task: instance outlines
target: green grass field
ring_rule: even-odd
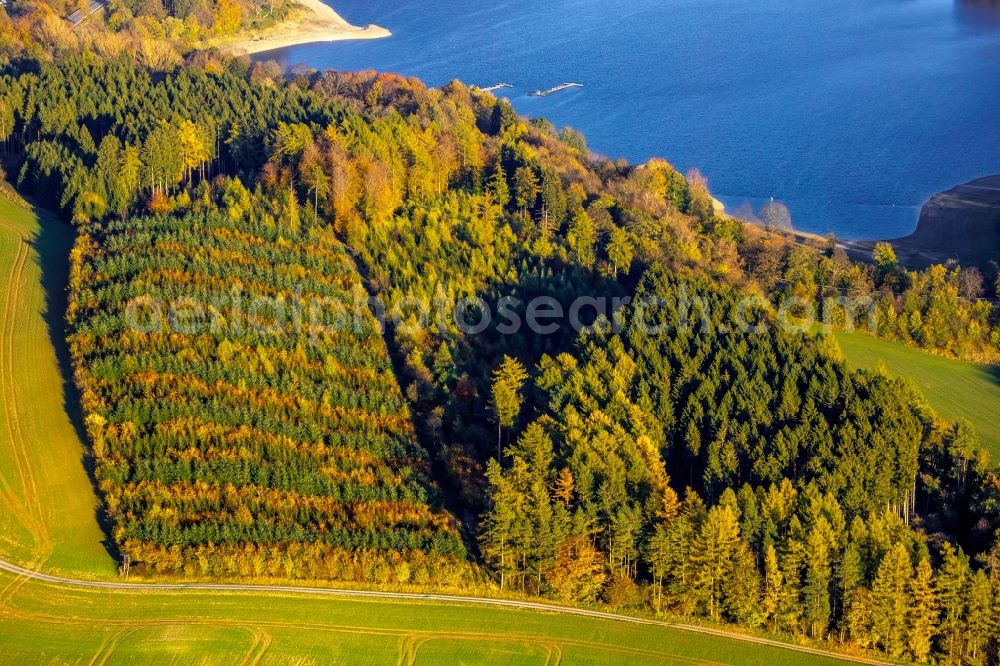
[[[970,363],[938,356],[900,344],[882,340],[860,333],[835,332],[836,337],[848,362],[858,367],[871,368],[880,362],[894,375],[911,378],[934,409],[943,418],[953,421],[964,418],[972,424],[986,448],[990,451],[994,461],[1000,461],[1000,368]]]
[[[687,631],[531,611],[477,607],[455,603],[347,599],[288,594],[185,591],[150,592],[85,589],[29,580],[0,570],[0,663],[168,664],[172,663],[381,664],[774,664],[842,664],[835,659]],[[116,563],[105,549],[96,511],[98,504],[83,464],[83,443],[73,417],[75,399],[64,382],[63,304],[72,231],[57,219],[40,218],[0,197],[0,346],[0,560],[73,578],[116,578]]]
[[[67,588],[48,583],[16,581],[10,574],[0,573],[0,598],[4,616],[0,624],[0,662],[144,663],[447,664],[713,664],[842,664],[834,659],[663,627],[629,625],[609,620],[435,602],[329,599],[290,594],[245,594],[190,591],[143,593]]]
[[[59,359],[66,359],[62,334],[65,290],[72,233],[66,224],[51,218],[41,219],[0,196],[0,321],[0,507],[0,557],[12,562],[85,577],[114,574],[117,567],[103,545],[104,535],[96,519],[97,502],[82,460],[84,448],[71,415],[75,398],[68,393]]]

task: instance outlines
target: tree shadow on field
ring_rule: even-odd
[[[986,366],[984,370],[984,374],[988,381],[1000,388],[1000,366],[996,365]]]
[[[111,537],[113,524],[105,512],[101,494],[97,485],[95,461],[90,454],[88,437],[84,425],[79,392],[73,381],[72,361],[66,338],[67,326],[65,319],[68,301],[69,255],[74,243],[75,233],[71,226],[46,210],[34,207],[35,214],[39,217],[39,233],[30,241],[36,250],[44,296],[44,309],[43,314],[49,339],[55,351],[61,379],[61,398],[64,411],[84,446],[80,462],[85,469],[96,499],[95,517],[104,536],[102,544],[109,556],[116,562],[121,562],[121,555],[115,542]]]

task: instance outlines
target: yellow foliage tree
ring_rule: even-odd
[[[177,138],[188,183],[190,186],[192,175],[192,171],[205,163],[209,158],[209,153],[200,129],[191,120],[182,120],[177,129]]]
[[[234,0],[219,0],[214,13],[213,31],[218,35],[222,36],[234,34],[239,29],[242,17],[242,11],[240,5]]]

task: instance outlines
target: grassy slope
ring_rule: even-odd
[[[62,336],[63,297],[73,232],[63,223],[54,219],[43,220],[0,196],[0,278],[4,285],[0,293],[0,556],[10,561],[83,576],[114,574],[116,565],[102,544],[104,537],[96,518],[97,503],[90,480],[82,464],[83,446],[69,408],[74,399],[66,393],[58,358],[64,358]]]
[[[729,639],[660,627],[635,626],[598,619],[552,615],[539,612],[408,601],[325,599],[289,594],[245,594],[186,592],[135,593],[68,588],[31,581],[18,588],[10,575],[0,571],[0,601],[7,597],[5,617],[0,622],[0,642],[12,663],[45,661],[115,663],[177,663],[195,654],[207,663],[252,663],[255,656],[263,656],[262,663],[441,664],[569,664],[703,664],[708,662],[738,664],[831,664],[844,662]]]
[[[901,344],[880,340],[864,334],[836,332],[836,336],[849,363],[859,367],[871,368],[881,361],[892,374],[911,378],[927,398],[932,407],[944,418],[953,421],[964,418],[971,422],[982,441],[996,461],[1000,461],[1000,368],[975,364],[933,355]]]
[[[217,663],[333,663],[382,663],[613,664],[684,664],[718,662],[737,664],[818,664],[843,662],[729,639],[664,628],[635,626],[605,620],[453,604],[312,598],[292,595],[189,592],[140,593],[69,588],[17,578],[0,570],[0,662],[174,663],[195,660]],[[82,464],[83,446],[71,415],[73,396],[66,394],[59,360],[65,356],[61,341],[63,301],[72,231],[56,219],[38,217],[0,197],[0,386],[0,559],[75,577],[114,578],[116,564],[101,545],[104,538],[95,518],[97,502]]]

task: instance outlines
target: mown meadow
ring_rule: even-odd
[[[864,368],[874,368],[880,364],[893,375],[910,378],[927,399],[936,412],[944,418],[954,421],[965,419],[971,423],[983,444],[988,448],[995,461],[1000,459],[1000,368],[928,353],[920,349],[862,334],[837,331],[835,335],[849,364]]]

